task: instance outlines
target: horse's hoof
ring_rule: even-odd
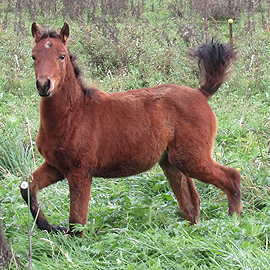
[[[51,226],[51,232],[58,234],[62,234],[67,235],[65,234],[70,234],[70,232],[68,228],[61,226]]]

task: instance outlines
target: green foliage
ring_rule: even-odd
[[[153,168],[150,172],[124,179],[94,179],[89,210],[89,216],[84,239],[49,234],[35,230],[32,237],[33,253],[33,269],[229,269],[269,269],[270,257],[269,247],[270,181],[269,151],[270,131],[269,53],[270,55],[268,20],[269,5],[268,1],[242,1],[234,9],[234,43],[239,53],[231,78],[209,102],[218,118],[219,127],[216,142],[214,156],[221,164],[237,168],[242,176],[243,198],[243,216],[239,219],[227,216],[227,198],[217,188],[195,181],[201,197],[201,219],[197,226],[189,226],[179,213],[175,197],[159,167]],[[1,19],[0,38],[0,194],[3,223],[7,239],[17,257],[27,266],[28,238],[28,209],[20,196],[19,185],[43,160],[36,151],[34,141],[38,127],[38,99],[35,88],[34,72],[31,57],[32,46],[30,30],[31,23],[35,20],[42,25],[60,28],[65,19],[71,25],[70,49],[80,60],[86,77],[107,92],[119,91],[164,83],[173,83],[195,87],[199,86],[197,64],[191,61],[188,55],[189,50],[213,36],[223,43],[229,39],[226,9],[218,9],[223,1],[209,0],[207,11],[200,1],[121,1],[46,1],[21,1],[5,1],[0,4]],[[69,198],[67,181],[63,181],[41,191],[39,195],[43,210],[52,224],[68,226]],[[15,262],[11,261],[10,269],[16,269]],[[75,230],[82,230],[82,226],[76,226]]]

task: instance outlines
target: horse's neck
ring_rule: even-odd
[[[57,91],[52,97],[48,98],[42,98],[40,102],[40,125],[43,130],[50,133],[55,133],[61,135],[61,131],[65,132],[64,131],[73,120],[79,121],[79,119],[72,119],[74,118],[78,118],[78,111],[80,111],[80,104],[82,97],[82,92],[80,91],[80,87],[78,83],[69,81],[63,84],[63,86],[59,89]]]

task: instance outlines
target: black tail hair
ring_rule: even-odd
[[[232,62],[236,57],[236,53],[231,43],[226,44],[226,45],[218,43],[214,43],[213,38],[212,41],[202,45],[198,49],[193,52],[193,56],[199,57],[198,64],[201,73],[203,73],[202,80],[200,84],[200,89],[204,94],[208,98],[215,94],[218,89],[225,80],[227,76],[228,70],[232,63]]]

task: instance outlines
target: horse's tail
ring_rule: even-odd
[[[211,42],[204,44],[194,51],[193,55],[199,58],[198,63],[201,73],[203,73],[202,80],[200,84],[200,89],[207,98],[208,98],[215,94],[215,93],[224,81],[225,81],[228,70],[232,62],[236,57],[236,53],[231,43],[224,45],[225,44],[214,43],[213,40]]]

